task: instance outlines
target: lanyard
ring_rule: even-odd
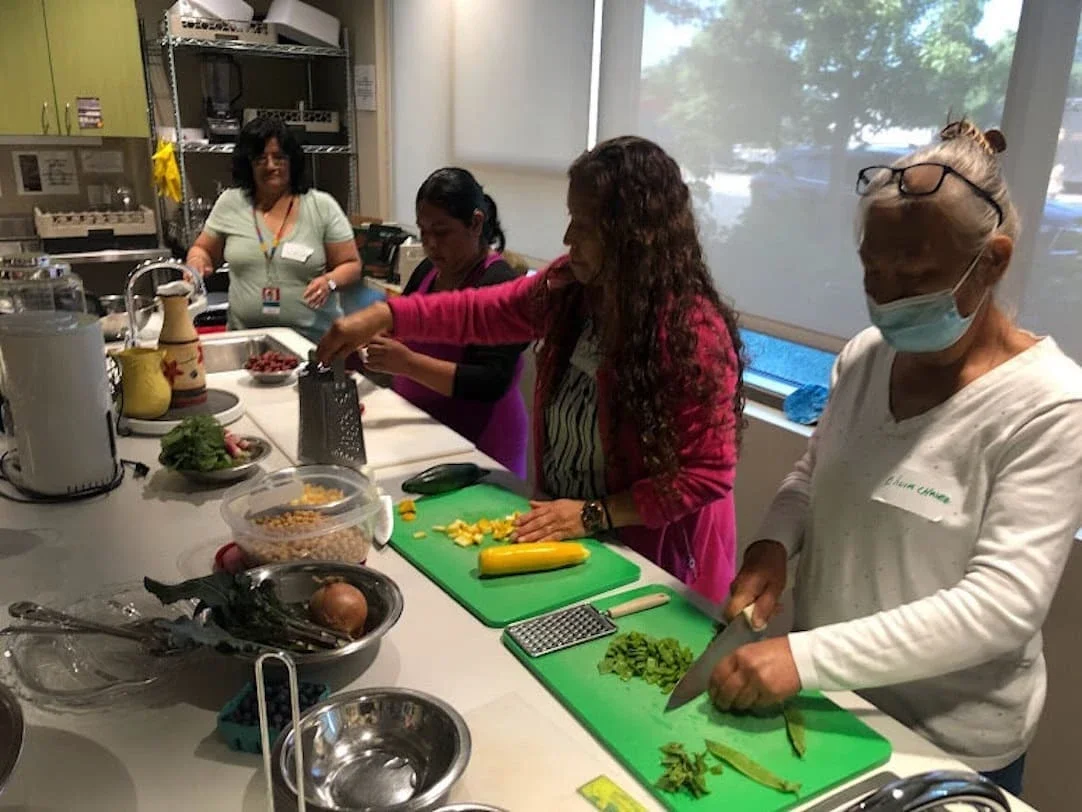
[[[286,213],[278,230],[275,235],[268,251],[268,247],[259,224],[259,219],[256,207],[254,203],[252,208],[253,220],[261,250],[267,262],[268,273],[285,229],[294,204],[295,197],[291,194],[289,204]]]

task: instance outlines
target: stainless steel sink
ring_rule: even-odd
[[[206,337],[202,339],[205,368],[208,374],[238,370],[242,368],[249,357],[269,351],[274,351],[294,357],[301,361],[305,360],[273,337],[265,335]]]

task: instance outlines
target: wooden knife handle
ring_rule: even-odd
[[[615,619],[666,604],[670,599],[670,595],[663,593],[655,593],[630,600],[612,607],[605,612],[610,618]]]

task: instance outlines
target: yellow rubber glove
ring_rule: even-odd
[[[173,143],[160,140],[157,149],[152,157],[152,169],[154,183],[159,196],[167,197],[175,202],[179,203],[181,199],[181,187],[179,170],[175,156]]]

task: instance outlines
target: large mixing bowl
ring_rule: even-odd
[[[339,694],[315,706],[298,722],[304,767],[304,794],[308,807],[323,812],[362,810],[369,812],[421,812],[437,808],[466,769],[471,750],[470,732],[461,716],[445,702],[421,692],[399,688],[373,688]],[[272,759],[274,786],[295,808],[297,797],[294,750],[298,737],[292,725],[284,730],[274,748]]]
[[[372,647],[396,624],[403,610],[403,596],[396,583],[386,575],[363,566],[330,561],[299,561],[281,564],[262,566],[246,571],[256,585],[268,580],[273,583],[276,593],[283,602],[293,604],[307,603],[315,591],[329,578],[340,579],[358,588],[365,596],[368,606],[368,613],[364,635],[339,648],[303,653],[289,653],[297,666],[301,666],[338,661]],[[237,655],[254,661],[258,654]]]
[[[0,684],[0,791],[6,785],[16,765],[22,748],[24,729],[24,723],[21,708],[17,699],[4,685]]]

